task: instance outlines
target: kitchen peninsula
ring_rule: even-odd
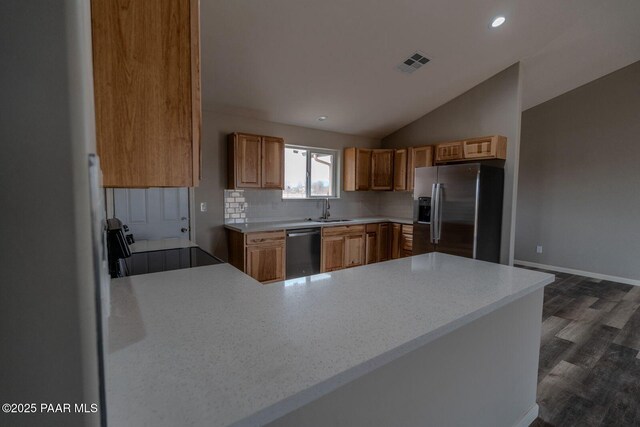
[[[537,415],[536,386],[543,288],[554,280],[552,275],[436,253],[432,253],[264,285],[226,264],[129,277],[111,281],[112,304],[107,361],[107,403],[112,425],[169,426],[180,425],[235,426],[354,425],[396,425],[528,425]]]

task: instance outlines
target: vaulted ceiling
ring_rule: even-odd
[[[272,121],[365,136],[382,137],[413,121],[516,62],[522,62],[523,110],[531,107],[640,59],[640,0],[350,0],[201,0],[203,109]],[[415,51],[423,52],[432,61],[410,75],[397,71],[396,66]],[[496,15],[505,15],[506,23],[497,29],[490,28],[490,22]],[[319,116],[327,116],[327,121],[318,121]]]

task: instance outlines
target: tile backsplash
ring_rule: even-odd
[[[246,212],[248,204],[245,197],[244,190],[224,190],[224,215],[225,223],[242,223],[246,222]]]
[[[322,213],[323,199],[305,200],[282,199],[282,190],[258,190],[246,189],[244,190],[224,190],[224,207],[225,223],[261,222],[295,220],[320,217]],[[374,192],[342,192],[340,199],[330,199],[330,212],[332,218],[364,217],[369,216],[383,216],[407,218],[412,217],[412,193]]]

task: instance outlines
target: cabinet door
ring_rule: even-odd
[[[96,137],[97,147],[105,187],[190,187],[198,184],[200,160],[200,98],[198,16],[198,7],[190,5],[190,1],[135,1],[91,0],[91,15]]]
[[[322,237],[322,271],[327,272],[337,270],[344,268],[345,250],[345,244],[344,237],[339,236]]]
[[[413,252],[413,226],[409,225],[402,225],[401,230],[400,255],[401,257],[412,256]]]
[[[369,190],[371,183],[371,172],[372,150],[368,149],[356,149],[356,172],[355,181],[356,179],[355,188],[357,190]]]
[[[367,232],[366,237],[365,247],[366,259],[366,264],[370,264],[378,262],[378,253],[377,236],[377,232]]]
[[[421,147],[414,147],[409,150],[409,155],[407,177],[407,190],[412,191],[414,188],[415,168],[422,167],[428,167],[433,166],[433,146],[423,146]]]
[[[394,150],[390,149],[378,149],[372,151],[371,158],[371,190],[393,190],[393,176],[392,172],[393,168],[393,160]]]
[[[280,138],[268,137],[263,137],[262,146],[262,188],[280,189],[284,189],[284,140]]]
[[[285,264],[285,249],[284,245],[279,245],[275,246],[247,246],[246,251],[246,273],[260,282],[268,282],[284,280]]]
[[[435,159],[436,163],[442,163],[444,162],[462,160],[463,158],[463,152],[462,141],[454,142],[440,144],[436,145],[436,152]]]
[[[379,225],[378,238],[378,261],[385,261],[389,259],[390,255],[390,224],[385,223]]]
[[[261,161],[262,141],[260,136],[238,134],[235,138],[235,153],[234,157],[235,169],[235,188],[258,188],[262,186],[262,172]]]
[[[407,181],[407,169],[408,153],[409,149],[405,148],[395,150],[394,158],[393,177],[393,183],[395,191],[406,191],[408,182]]]
[[[394,223],[392,225],[391,248],[391,255],[392,259],[396,259],[401,257],[402,232],[401,224]]]
[[[365,246],[364,235],[350,235],[344,237],[345,257],[345,268],[363,265],[365,260]]]
[[[463,142],[464,159],[482,159],[484,158],[489,159],[493,158],[506,159],[506,138],[501,136],[489,136],[487,137],[477,138],[469,140]]]

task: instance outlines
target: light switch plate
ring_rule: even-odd
[[[540,254],[543,253],[543,246],[541,245],[537,245],[536,248],[536,253]]]
[[[205,202],[201,202],[200,207],[201,212],[207,212],[207,203]]]

